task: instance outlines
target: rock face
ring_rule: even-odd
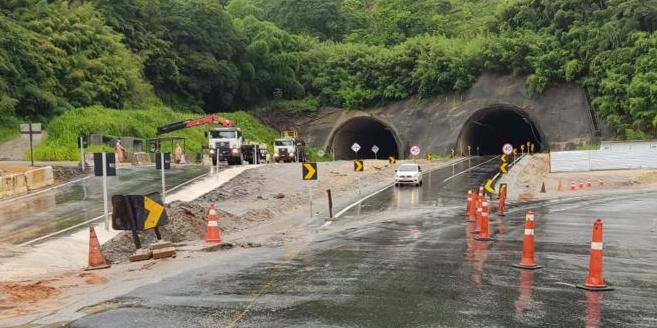
[[[466,146],[471,145],[475,153],[475,143],[484,147],[488,137],[495,137],[501,141],[506,139],[518,146],[517,139],[535,142],[539,151],[571,149],[581,144],[590,143],[608,135],[607,129],[596,121],[583,89],[574,83],[557,85],[545,91],[542,95],[530,96],[526,89],[524,77],[502,76],[483,74],[465,94],[438,97],[426,100],[410,99],[360,111],[347,111],[337,108],[322,108],[315,113],[302,115],[283,116],[279,113],[260,113],[261,120],[278,128],[297,128],[310,145],[340,154],[348,154],[345,148],[351,146],[352,141],[359,138],[358,133],[375,134],[380,132],[369,130],[364,124],[352,124],[354,120],[374,120],[391,134],[394,141],[390,142],[401,156],[407,156],[410,145],[419,145],[424,152],[447,153],[452,149],[467,154]]]

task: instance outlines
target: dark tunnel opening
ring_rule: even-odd
[[[462,130],[459,144],[459,148],[465,156],[468,152],[468,145],[472,146],[471,151],[471,155],[494,155],[501,154],[503,145],[509,143],[520,151],[520,146],[529,142],[535,145],[535,152],[542,152],[543,141],[540,133],[535,124],[529,119],[525,113],[517,109],[505,107],[497,107],[481,110],[476,113],[467,121]]]
[[[366,117],[358,117],[350,120],[345,123],[336,131],[332,140],[331,147],[335,154],[335,160],[349,160],[356,159],[356,155],[351,148],[354,143],[358,143],[361,147],[357,157],[360,159],[375,159],[375,154],[371,149],[375,144],[379,149],[376,158],[383,159],[393,156],[399,159],[399,152],[397,140],[393,132],[389,127],[378,121],[372,118]]]

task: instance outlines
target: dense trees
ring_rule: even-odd
[[[359,108],[416,95],[422,98],[465,91],[483,70],[527,76],[527,86],[536,95],[555,83],[570,81],[584,85],[599,113],[622,138],[642,138],[657,135],[657,31],[657,0],[221,0],[10,0],[0,2],[0,114],[4,124],[15,124],[11,117],[48,118],[73,108],[98,104],[115,108],[163,103],[179,108],[215,111],[270,102],[304,108],[326,105]]]

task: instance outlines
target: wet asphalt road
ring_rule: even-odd
[[[102,189],[102,177],[91,177],[81,181],[48,191],[19,199],[0,202],[0,244],[18,244],[67,228],[94,218],[103,214]],[[114,194],[145,194],[153,192],[161,192],[161,179],[160,172],[153,167],[121,167],[117,177],[108,177],[109,199]],[[190,165],[185,167],[175,168],[166,172],[166,185],[170,188],[209,171],[205,166]],[[111,212],[111,203],[108,208]]]
[[[213,265],[187,272],[154,285],[145,286],[115,300],[117,308],[72,322],[73,327],[495,327],[657,327],[657,222],[655,218],[657,193],[641,193],[611,197],[594,197],[565,201],[548,201],[520,206],[511,204],[506,217],[491,216],[491,229],[497,241],[479,242],[472,239],[473,226],[464,221],[465,190],[477,186],[494,171],[497,164],[493,161],[448,181],[452,168],[441,169],[426,177],[422,188],[407,187],[390,189],[368,200],[360,208],[355,208],[308,244],[293,253],[279,249],[255,249],[229,264]],[[603,293],[585,292],[570,285],[583,282],[586,276],[592,224],[597,216],[605,219],[605,280],[617,290]],[[525,211],[530,208],[536,211],[537,262],[545,267],[537,271],[523,271],[510,267],[520,259]],[[453,168],[457,173],[468,167],[466,161]],[[484,161],[477,158],[472,166]]]

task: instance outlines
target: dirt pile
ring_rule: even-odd
[[[7,318],[32,312],[34,305],[43,300],[51,297],[60,294],[60,289],[48,285],[49,281],[41,281],[32,282],[22,282],[4,283],[0,284],[0,318]]]
[[[53,167],[53,172],[55,180],[55,183],[62,183],[70,181],[79,178],[86,176],[78,167],[54,166]]]

